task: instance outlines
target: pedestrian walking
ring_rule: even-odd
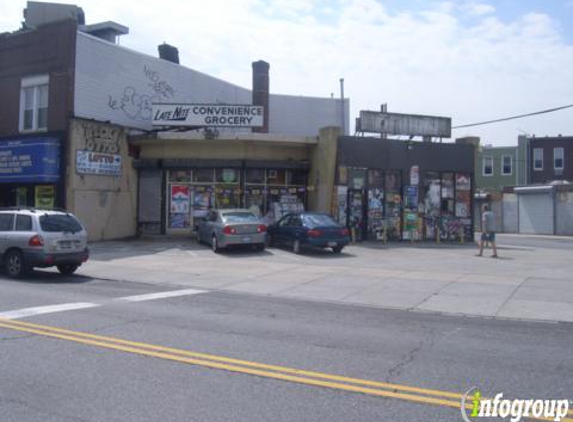
[[[483,254],[484,245],[487,243],[491,244],[493,251],[492,257],[496,258],[498,257],[496,244],[495,239],[495,230],[494,215],[490,208],[488,204],[483,205],[482,217],[481,215],[482,230],[481,239],[479,243],[479,251],[478,256],[482,256]]]

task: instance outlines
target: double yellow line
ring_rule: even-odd
[[[0,318],[0,327],[74,342],[94,346],[199,366],[291,382],[295,383],[376,396],[399,399],[419,403],[450,407],[460,410],[462,395],[457,393],[361,379],[267,364],[184,350],[126,340],[25,322]],[[573,419],[562,419],[563,422],[573,422]],[[539,420],[553,420],[550,418],[539,418]],[[472,407],[467,403],[467,409]]]

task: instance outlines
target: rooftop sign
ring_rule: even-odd
[[[387,134],[391,135],[424,136],[451,138],[451,118],[431,116],[381,112],[369,111],[360,111],[359,123],[356,130],[360,132],[370,132]]]
[[[263,106],[244,105],[236,104],[229,105],[219,104],[192,104],[154,103],[152,111],[152,124],[155,126],[190,126],[213,127],[263,127]]]

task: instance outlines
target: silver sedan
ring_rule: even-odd
[[[255,215],[250,211],[246,209],[220,209],[218,210],[211,210],[199,223],[197,227],[197,237],[198,241],[210,244],[213,251],[217,252],[229,246],[247,245],[255,248],[259,250],[264,250],[266,242],[266,225]]]

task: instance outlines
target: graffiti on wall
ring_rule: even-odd
[[[175,91],[171,85],[166,81],[161,79],[159,72],[153,70],[145,65],[143,71],[144,74],[149,81],[148,84],[156,94],[166,99],[174,97]]]
[[[153,70],[144,65],[143,72],[152,93],[142,93],[132,86],[126,86],[120,96],[108,95],[108,107],[113,110],[121,110],[128,117],[133,120],[151,121],[152,115],[152,106],[154,102],[171,99],[175,95],[175,91],[169,83],[161,79],[159,72]]]
[[[81,128],[84,140],[85,140],[85,149],[89,151],[111,154],[120,154],[120,139],[122,132],[120,129],[112,126],[89,123],[82,123]]]

